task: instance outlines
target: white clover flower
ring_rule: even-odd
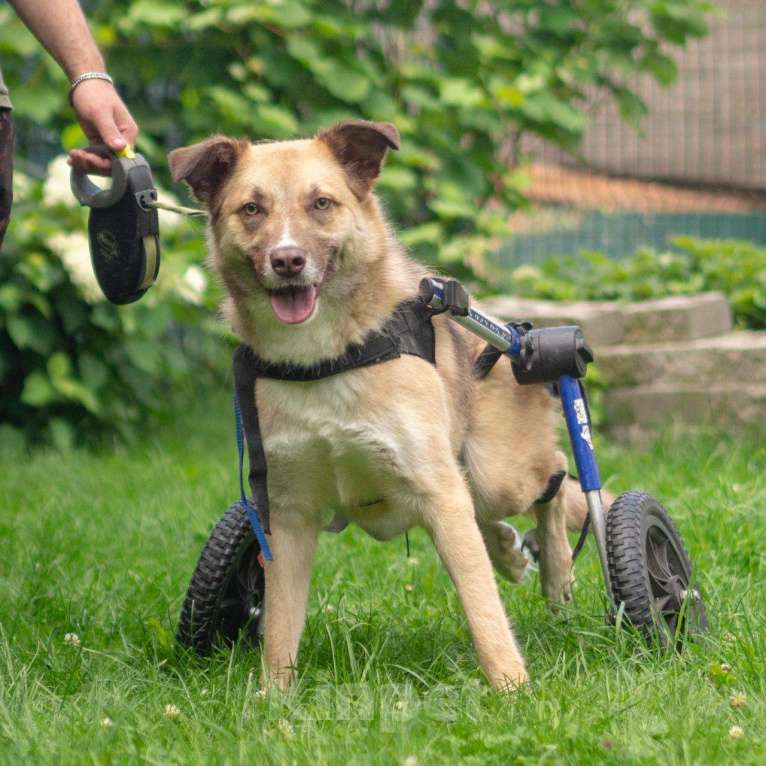
[[[182,298],[191,303],[199,305],[202,301],[208,282],[207,277],[203,270],[197,265],[193,265],[188,267],[184,274],[181,282],[177,289],[177,291]]]
[[[78,205],[77,201],[72,193],[70,185],[70,167],[67,163],[67,155],[60,155],[53,159],[49,164],[46,170],[46,177],[43,188],[43,203],[48,206],[63,205],[73,207]]]
[[[403,762],[403,766],[417,766],[417,760],[416,756],[413,755],[409,755]]]
[[[174,704],[168,704],[165,706],[164,713],[165,717],[172,720],[178,719],[181,714],[179,707]]]
[[[294,730],[292,724],[286,719],[280,719],[278,723],[278,728],[284,737],[288,739],[294,737]]]
[[[75,633],[69,633],[65,634],[64,639],[64,643],[72,647],[76,648],[80,648],[81,642],[79,636]]]
[[[744,731],[741,727],[737,725],[733,725],[729,731],[729,737],[732,739],[741,739],[744,735]]]
[[[79,290],[83,298],[90,303],[96,303],[104,299],[95,276],[91,262],[87,235],[81,232],[72,232],[70,233],[58,233],[49,238],[47,244],[60,258],[72,282]]]
[[[747,695],[743,692],[736,692],[731,695],[729,701],[731,706],[735,708],[741,708],[745,706],[747,702]]]
[[[101,720],[100,724],[101,728],[107,729],[112,727],[113,726],[113,722],[112,721],[109,717],[106,717]]]

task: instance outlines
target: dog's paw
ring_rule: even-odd
[[[541,579],[543,594],[549,609],[555,614],[560,611],[561,607],[572,601],[573,593],[573,589],[575,582],[574,569],[571,565],[563,569],[555,576],[549,576]]]
[[[537,537],[537,529],[533,528],[526,532],[523,537],[521,547],[522,552],[526,555],[535,563],[539,563],[540,553],[540,546]]]
[[[521,688],[529,683],[529,676],[523,663],[519,662],[504,672],[495,672],[489,679],[491,684],[496,691],[503,693],[511,693]]]
[[[497,543],[497,551],[494,562],[496,568],[501,575],[514,582],[521,582],[529,571],[530,562],[521,545],[521,537],[516,529],[511,525],[504,522],[496,522],[495,528]]]

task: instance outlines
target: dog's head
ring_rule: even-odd
[[[344,280],[342,286],[334,284],[340,270],[348,273],[375,255],[374,238],[382,239],[384,226],[371,192],[388,149],[399,149],[399,133],[392,124],[353,120],[323,131],[312,139],[254,144],[217,135],[198,144],[174,150],[169,156],[171,172],[175,181],[185,181],[210,213],[212,266],[219,272],[238,309],[246,305],[248,315],[290,325],[304,324],[318,313],[324,294],[342,300],[342,287],[348,290],[353,280]]]

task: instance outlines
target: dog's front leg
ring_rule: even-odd
[[[279,519],[280,512],[272,513],[272,533],[269,540],[273,555],[273,561],[265,563],[264,666],[263,686],[288,687],[293,679],[300,639],[304,628],[311,571],[318,535],[318,527],[292,515],[287,519]]]
[[[509,689],[525,683],[528,679],[523,659],[515,642],[501,601],[489,557],[475,518],[471,497],[456,466],[451,481],[441,483],[440,491],[428,500],[424,514],[426,526],[457,590],[467,618],[482,669],[492,685],[499,689]]]

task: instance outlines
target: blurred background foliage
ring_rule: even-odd
[[[521,295],[560,301],[597,300],[639,301],[678,295],[690,295],[708,291],[721,291],[729,300],[738,327],[760,330],[766,329],[766,249],[746,241],[702,240],[686,237],[676,237],[672,239],[673,250],[660,251],[645,247],[623,259],[614,259],[601,252],[581,252],[578,257],[550,258],[540,265],[523,265],[514,269],[511,276],[515,291]]]
[[[103,0],[83,3],[110,70],[142,130],[138,145],[167,185],[165,154],[169,149],[216,132],[260,138],[293,138],[348,117],[392,121],[402,132],[402,151],[390,157],[379,188],[404,241],[417,256],[478,286],[491,286],[499,277],[491,255],[509,235],[508,215],[525,204],[526,176],[520,151],[522,137],[531,133],[575,150],[586,123],[586,96],[598,92],[615,101],[625,119],[638,125],[647,108],[629,85],[638,72],[668,84],[677,76],[672,52],[692,37],[704,35],[711,5],[703,0],[507,0],[496,2],[282,0]],[[128,433],[147,411],[163,406],[157,390],[169,391],[203,368],[215,296],[196,269],[204,258],[201,227],[191,222],[163,228],[163,265],[159,284],[140,305],[118,310],[107,305],[86,288],[84,240],[71,241],[85,230],[85,216],[61,195],[45,198],[46,168],[55,153],[86,143],[67,102],[67,79],[6,7],[0,10],[0,61],[15,104],[22,175],[15,214],[0,264],[0,417],[6,433],[67,443],[103,431]]]

